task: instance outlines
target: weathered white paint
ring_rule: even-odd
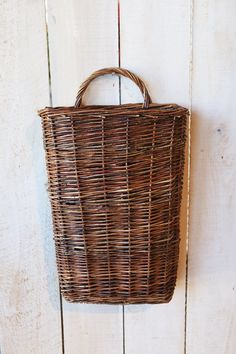
[[[117,1],[111,0],[79,0],[67,1],[49,0],[48,4],[49,26],[49,36],[51,59],[52,89],[53,105],[73,105],[79,85],[94,71],[103,67],[118,65],[118,46]],[[122,306],[114,306],[79,304],[80,305],[69,304],[64,301],[63,307],[65,352],[69,354],[102,354],[106,353],[121,354],[123,345],[122,332]],[[85,102],[105,104],[118,104],[119,98],[118,78],[114,77],[105,77],[95,81],[88,90]]]
[[[14,1],[0,1],[0,30],[1,34],[0,47],[0,105],[1,127],[0,131],[1,151],[0,159],[1,179],[0,190],[1,238],[0,245],[1,259],[0,282],[1,286],[0,297],[0,350],[2,354],[61,353],[61,334],[59,297],[57,276],[55,266],[54,248],[51,235],[51,226],[46,188],[46,178],[40,120],[37,114],[37,109],[49,103],[48,79],[44,5],[42,1]]]
[[[207,0],[168,0],[162,1],[120,0],[120,23],[121,65],[137,73],[147,84],[154,102],[175,102],[188,106],[192,98],[193,113],[189,241],[189,261],[187,303],[186,354],[234,354],[236,350],[236,326],[235,319],[236,299],[235,214],[236,210],[234,182],[235,178],[236,120],[234,109],[234,99],[236,76],[236,4],[234,0],[223,1]],[[0,43],[1,156],[1,235],[0,350],[2,354],[62,354],[60,310],[50,212],[46,191],[46,182],[40,121],[36,114],[37,109],[49,104],[45,17],[43,0],[12,1],[0,1],[0,27],[2,35]],[[185,278],[186,183],[185,188],[179,274],[174,298],[170,304],[160,305],[126,306],[124,322],[125,340],[123,344],[122,306],[85,305],[72,305],[63,301],[64,333],[65,354],[125,354],[149,354],[184,354],[185,347]],[[73,105],[78,85],[94,70],[108,66],[118,66],[118,0],[47,0],[53,105]],[[105,77],[94,82],[85,98],[85,103],[119,103],[119,90],[117,77]],[[142,99],[134,85],[125,79],[121,81],[121,102],[137,101]],[[194,1],[192,42],[191,31],[191,5]],[[191,68],[191,48],[193,44],[193,64]],[[192,77],[188,69],[193,69]]]
[[[236,171],[236,119],[235,102],[236,80],[236,2],[232,0],[224,1],[200,0],[195,2],[194,10],[193,43],[193,77],[192,90],[193,104],[191,173],[189,263],[188,291],[187,330],[187,353],[196,354],[236,354],[236,215],[236,191],[235,187]]]
[[[150,1],[120,0],[121,31],[121,66],[132,70],[143,78],[147,84],[149,91],[154,102],[175,102],[187,106],[189,102],[189,69],[190,37],[190,8],[188,0],[174,1]],[[169,304],[159,305],[125,306],[125,332],[126,354],[155,354],[179,354],[184,352],[185,301],[185,250],[186,228],[186,192],[182,210],[183,222],[181,229],[180,263],[176,288],[173,299]],[[127,80],[122,80],[121,98],[123,102],[142,100],[141,96]],[[187,189],[187,180],[184,188]]]

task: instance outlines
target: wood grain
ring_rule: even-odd
[[[235,17],[236,13],[236,4],[234,0],[230,0],[226,2],[206,1],[200,1],[195,2],[194,12],[193,41],[193,103],[191,172],[189,262],[187,326],[187,353],[196,354],[212,353],[217,354],[234,354],[236,350],[236,323],[235,319],[236,301],[236,259],[235,255],[236,245],[235,230],[236,198],[235,181],[236,169],[235,160],[236,142],[235,138],[236,130],[235,98],[236,80],[236,47],[235,43],[236,29]]]
[[[120,0],[120,28],[121,66],[131,70],[138,74],[147,84],[150,94],[154,102],[174,102],[187,106],[189,102],[189,56],[190,34],[190,13],[189,2],[185,0],[175,2],[171,1],[160,2],[154,1],[143,2],[131,0],[127,1]],[[186,228],[186,198],[187,182],[185,179],[185,194],[182,211],[182,218],[180,254],[180,260],[177,285],[173,299],[169,304],[161,305],[125,306],[125,336],[126,354],[141,354],[145,353],[176,354],[183,353],[184,349],[185,283],[185,250]],[[122,102],[141,101],[142,97],[127,79],[122,79],[121,94]]]
[[[191,102],[191,86],[193,114],[192,127],[188,289],[187,296],[186,354],[234,354],[236,350],[236,331],[235,314],[236,304],[235,209],[235,149],[236,120],[234,108],[236,73],[235,17],[236,13],[236,4],[234,0],[223,1],[205,0],[194,1],[193,22],[193,82],[188,68],[191,61],[191,0],[165,1],[120,0],[120,65],[137,73],[146,83],[154,102],[174,102],[187,107]],[[0,349],[2,354],[62,354],[60,307],[50,212],[46,190],[45,165],[40,122],[35,110],[49,104],[48,75],[44,4],[43,0],[0,1],[0,30],[2,34],[0,49],[1,153],[0,157],[1,171],[1,234]],[[63,302],[65,354],[184,354],[185,320],[185,260],[186,203],[183,207],[182,239],[177,287],[172,303],[164,305],[125,306],[124,329],[121,306],[88,305],[74,305]],[[53,105],[72,105],[80,83],[92,72],[103,67],[117,66],[119,62],[118,43],[118,0],[47,0]],[[85,97],[85,103],[119,103],[119,82],[116,77],[103,77],[92,84]],[[123,103],[143,101],[138,89],[125,78],[121,83],[121,98]],[[185,183],[185,201],[188,187]]]
[[[0,302],[1,352],[5,354],[54,353],[61,353],[61,337],[58,283],[55,265],[54,247],[52,243],[48,201],[45,184],[46,180],[40,120],[37,115],[37,109],[49,102],[46,38],[44,5],[42,1],[15,1],[5,1],[0,3],[0,30],[2,34],[0,45],[0,59],[1,75],[0,79],[1,119],[1,201],[0,205],[1,211],[1,266],[0,281],[1,285]]]
[[[118,46],[117,41],[118,37],[117,28],[117,1],[112,0],[100,0],[95,2],[91,0],[71,1],[67,2],[63,1],[50,0],[48,4],[50,52],[53,105],[73,105],[79,85],[94,71],[103,67],[118,65]],[[122,330],[122,306],[116,306],[77,304],[69,304],[64,301],[63,306],[65,352],[69,354],[78,354],[78,352],[86,354],[102,354],[106,353],[121,354],[123,345]],[[115,104],[119,102],[118,78],[111,76],[98,79],[92,84],[86,92],[84,103],[103,104]]]

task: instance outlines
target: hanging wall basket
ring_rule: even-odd
[[[161,303],[169,302],[172,297],[176,280],[179,249],[179,224],[187,118],[188,110],[175,104],[153,104],[145,85],[135,74],[120,68],[109,68],[97,71],[82,84],[73,107],[46,108],[38,112],[42,118],[49,184],[49,190],[52,209],[57,262],[61,291],[66,300],[73,302],[103,303],[114,304]],[[82,97],[90,83],[99,76],[113,73],[127,77],[134,81],[142,92],[144,100],[143,104],[126,104],[111,106],[82,106]]]

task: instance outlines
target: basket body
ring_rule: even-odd
[[[179,222],[182,185],[187,115],[187,109],[176,105],[162,105],[152,104],[147,108],[143,108],[139,103],[119,106],[94,106],[59,108],[48,108],[39,112],[42,118],[49,184],[49,190],[52,209],[57,262],[61,290],[66,300],[73,302],[108,303],[163,303],[171,300],[176,280],[179,250]]]

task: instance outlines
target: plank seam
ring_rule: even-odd
[[[118,44],[118,66],[120,69],[121,65],[121,39],[120,30],[121,26],[120,17],[120,0],[117,0],[117,26]],[[122,331],[123,349],[123,354],[127,353],[126,352],[125,343],[125,305],[122,305]],[[119,104],[121,104],[121,78],[119,75]]]
[[[185,313],[184,336],[184,354],[187,354],[187,322],[188,300],[188,276],[189,254],[189,234],[190,212],[190,184],[191,162],[191,130],[192,108],[192,90],[193,68],[193,32],[194,10],[194,0],[190,0],[190,21],[189,28],[190,32],[189,51],[189,90],[188,88],[189,94],[189,109],[188,132],[188,141],[187,162],[188,166],[187,171],[187,213],[186,218],[187,216],[186,237],[186,267],[185,288]]]
[[[51,71],[50,56],[50,52],[49,33],[49,27],[48,22],[49,24],[48,17],[48,1],[44,0],[45,23],[46,38],[47,54],[48,74],[48,82],[49,94],[49,98],[50,106],[54,105],[53,104],[52,93],[52,86]],[[62,295],[61,295],[59,282],[58,281],[59,297],[60,317],[61,332],[62,350],[62,354],[65,354],[64,339],[64,329],[63,314]]]
[[[118,0],[118,4],[117,2],[118,7],[117,10],[118,10],[117,15],[118,13],[118,18],[117,22],[118,26],[117,30],[118,34],[118,66],[120,69],[121,65],[121,47],[120,30],[120,0]],[[119,104],[121,104],[121,78],[119,75]]]

